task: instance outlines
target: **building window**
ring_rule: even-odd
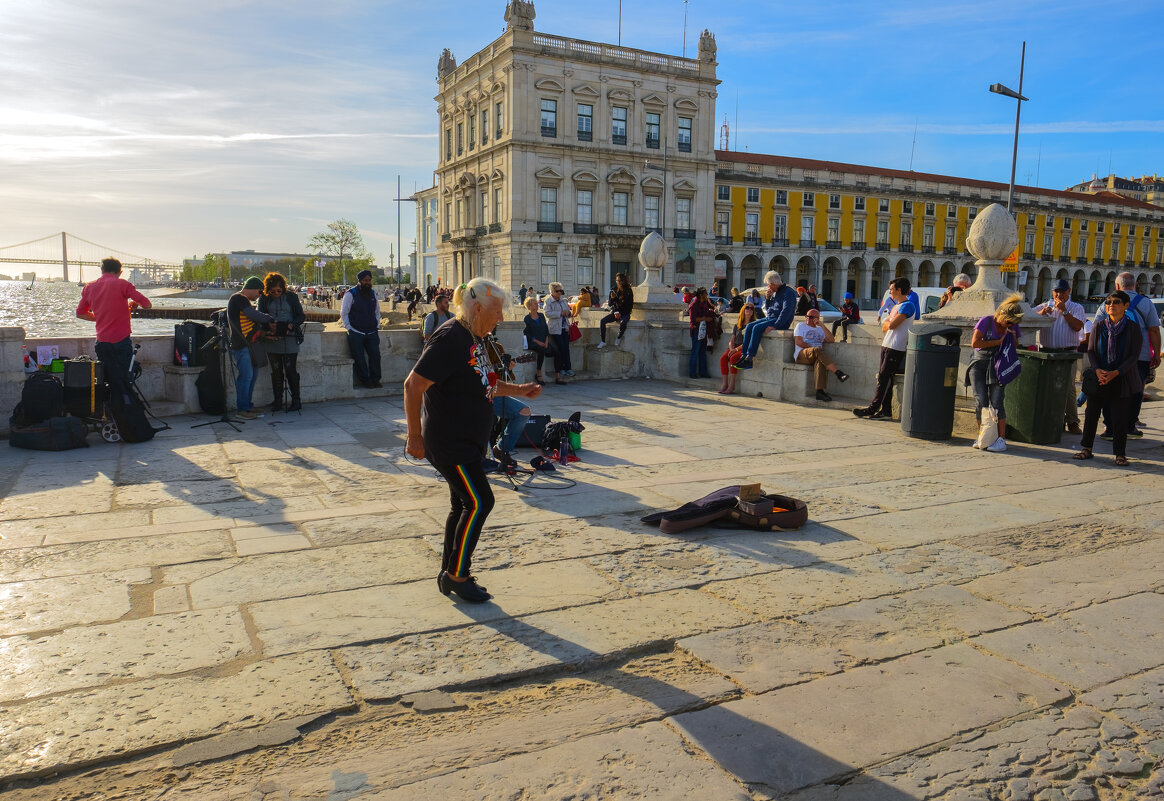
[[[660,229],[660,224],[659,210],[660,206],[660,196],[654,195],[644,195],[644,223],[646,228],[651,229]]]
[[[923,227],[923,247],[934,247],[934,227],[933,223],[926,223]]]
[[[463,139],[464,127],[463,123],[457,123],[456,130],[456,135],[457,155],[459,156],[463,154]]]
[[[585,286],[589,286],[593,283],[594,269],[594,261],[593,257],[583,256],[577,257],[576,270],[576,280],[578,284]]]
[[[1126,261],[1130,262],[1133,261],[1134,247],[1134,242],[1130,238],[1127,242],[1126,255]]]
[[[1077,255],[1079,257],[1086,257],[1088,252],[1088,237],[1082,234],[1079,238],[1079,245]]]
[[[1034,231],[1028,231],[1025,235],[1024,253],[1033,253],[1034,249],[1035,235]]]
[[[612,108],[612,143],[616,145],[625,145],[627,140],[627,108],[616,106]]]
[[[888,243],[888,221],[884,220],[880,220],[877,224],[877,244],[884,244]]]
[[[1053,228],[1055,223],[1055,216],[1050,214],[1045,216],[1045,225],[1049,228]]]
[[[753,241],[758,240],[758,233],[759,215],[755,213],[746,213],[746,222],[745,239]]]
[[[1064,218],[1062,228],[1065,230],[1070,230],[1072,227],[1072,222],[1071,218]]]
[[[1027,225],[1032,226],[1036,225],[1036,214],[1028,213],[1027,216]]]
[[[502,103],[495,103],[495,114],[496,138],[501,138],[503,131],[503,108]]]
[[[676,198],[676,221],[675,226],[679,229],[691,229],[691,198]]]
[[[1118,240],[1114,239],[1111,241],[1110,258],[1113,259],[1118,259]]]
[[[450,128],[445,131],[446,135],[445,140],[445,157],[446,161],[453,159],[452,142],[452,129]]]
[[[677,146],[679,152],[691,152],[692,140],[692,118],[678,117],[678,137]]]
[[[829,194],[829,209],[841,209],[841,196],[838,194]]]
[[[468,117],[468,150],[471,151],[474,149],[476,141],[476,118],[475,114],[470,114]]]
[[[444,214],[443,229],[447,232],[451,230],[451,210],[452,206],[451,203],[446,202],[444,209]]]
[[[968,218],[972,220],[976,218],[978,211],[978,207],[971,206],[969,207]]]
[[[862,244],[863,246],[865,239],[865,219],[853,219],[853,242]]]
[[[458,230],[463,227],[463,199],[457,198],[455,204],[455,226]]]
[[[1060,256],[1065,257],[1069,257],[1070,253],[1070,234],[1063,234],[1061,238],[1061,247],[1059,253]]]
[[[557,113],[557,101],[544,99],[541,102],[541,135],[544,137],[556,137],[557,123],[556,115]]]
[[[1097,237],[1095,244],[1094,258],[1103,258],[1104,237]]]
[[[815,193],[809,192],[804,192],[802,195],[802,205],[806,208],[811,208],[815,207]]]
[[[925,215],[931,217],[935,215],[935,203],[931,202],[925,202]]]
[[[592,141],[593,131],[593,106],[586,104],[579,104],[577,107],[577,137],[579,141]]]
[[[829,217],[827,223],[827,240],[831,242],[839,241],[840,237],[840,217]]]
[[[541,258],[541,284],[547,285],[557,279],[557,260],[556,256],[543,254]]]
[[[480,114],[481,134],[481,145],[484,146],[488,143],[488,112],[483,110]]]
[[[902,214],[913,214],[913,202],[909,200],[905,200],[903,203]]]
[[[1081,231],[1085,231],[1089,230],[1089,219],[1081,219],[1079,229]]]
[[[908,222],[901,222],[899,245],[912,245],[912,223]]]
[[[613,224],[623,226],[628,225],[628,193],[622,192],[615,192],[613,195]]]
[[[775,204],[779,206],[788,206],[788,194],[786,190],[778,189],[775,192]]]
[[[730,201],[730,186],[719,185],[717,188],[717,201]]]
[[[1105,222],[1100,220],[1097,224],[1097,233],[1101,233],[1105,232]]]
[[[502,188],[495,188],[493,195],[493,218],[495,223],[500,223],[502,219]]]
[[[1128,236],[1135,236],[1136,232],[1136,224],[1129,224]],[[1118,234],[1118,228],[1117,231]]]
[[[957,217],[957,213],[958,207],[956,204],[950,204],[947,208],[947,218],[953,219]]]
[[[787,239],[787,215],[774,215],[774,238],[783,240]]]
[[[952,225],[947,225],[945,232],[945,238],[944,247],[948,249],[953,249],[956,245],[956,227]]]
[[[730,212],[726,211],[718,211],[716,214],[716,236],[723,239],[730,237]]]
[[[1053,239],[1051,233],[1045,233],[1043,239],[1042,254],[1049,256],[1052,251],[1052,243]]]
[[[878,199],[878,209],[880,213],[888,213],[890,209],[890,204],[888,199]]]
[[[591,224],[593,220],[593,193],[589,190],[577,190],[576,197],[577,201],[576,214],[576,222],[583,224]]]
[[[479,220],[478,224],[483,226],[489,224],[488,205],[488,192],[484,190],[479,193]]]
[[[759,203],[760,191],[758,188],[748,187],[746,193],[746,203]]]
[[[557,189],[554,187],[542,187],[540,191],[540,215],[539,220],[542,222],[557,222],[558,218],[557,213]]]
[[[814,218],[810,216],[802,216],[801,221],[801,241],[813,241],[814,237],[813,231],[814,223]]]
[[[645,139],[646,148],[657,149],[660,147],[660,115],[657,113],[646,112]]]
[[[863,196],[855,196],[854,199],[854,211],[866,211],[866,198]]]

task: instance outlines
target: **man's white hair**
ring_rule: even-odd
[[[968,274],[960,273],[953,278],[953,285],[960,285],[964,287],[969,287],[974,283]]]
[[[1126,291],[1133,290],[1135,289],[1136,281],[1135,276],[1129,272],[1120,272],[1116,278],[1116,286],[1120,289]]]
[[[780,285],[784,283],[780,274],[775,271],[768,271],[764,277],[765,284],[775,284]]]

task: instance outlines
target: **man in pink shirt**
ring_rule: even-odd
[[[151,301],[138,291],[132,283],[121,278],[122,264],[118,259],[108,258],[101,262],[102,277],[84,286],[76,313],[78,318],[96,322],[96,354],[103,366],[105,378],[112,390],[128,391],[127,380],[133,353],[130,337],[131,331],[130,312],[139,305],[145,308],[151,308]]]

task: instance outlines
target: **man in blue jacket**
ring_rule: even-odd
[[[759,347],[762,337],[767,329],[788,330],[795,314],[798,297],[796,291],[784,284],[780,275],[774,271],[770,271],[764,276],[767,289],[763,302],[765,316],[747,325],[744,332],[741,356],[732,366],[738,369],[750,369],[753,365],[753,359]]]
[[[361,270],[357,277],[358,283],[344,294],[341,309],[341,323],[347,332],[349,348],[352,356],[355,380],[361,386],[368,388],[381,388],[381,361],[379,337],[380,311],[378,298],[372,287],[372,274],[370,270]]]

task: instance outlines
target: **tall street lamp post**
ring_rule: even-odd
[[[1007,208],[1010,213],[1014,215],[1013,205],[1017,150],[1021,109],[1021,103],[1030,99],[1022,96],[1023,80],[1023,74],[1025,63],[1025,40],[1022,45],[1022,53],[1020,61],[1020,71],[1018,92],[1014,91],[999,83],[992,84],[988,91],[1016,99],[1016,115],[1015,130],[1012,157],[1012,163]]]
[[[663,173],[663,188],[658,233],[665,239],[666,210],[667,188],[667,174],[671,171],[667,165],[668,158],[667,149],[667,138],[663,139],[663,165],[659,166],[648,161],[644,164],[645,169],[659,171]]]

